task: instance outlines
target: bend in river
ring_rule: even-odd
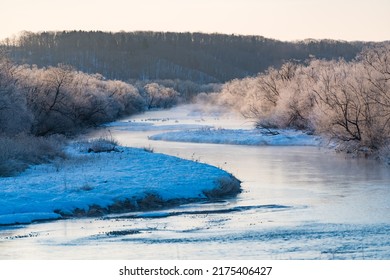
[[[390,259],[390,218],[389,211],[390,191],[390,173],[388,167],[371,160],[350,159],[326,149],[313,146],[282,146],[210,144],[154,141],[148,137],[162,132],[192,129],[210,129],[210,127],[228,129],[251,129],[252,123],[238,117],[213,111],[206,112],[187,106],[162,111],[151,111],[111,125],[97,132],[93,136],[110,134],[123,145],[152,149],[157,152],[207,163],[221,168],[231,173],[243,182],[243,192],[234,198],[208,203],[199,203],[184,205],[163,211],[128,213],[95,219],[75,219],[20,226],[5,227],[0,230],[0,259],[208,259]]]

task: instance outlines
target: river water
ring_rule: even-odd
[[[0,259],[390,259],[390,168],[374,161],[348,158],[329,149],[316,147],[285,147],[187,143],[152,141],[147,137],[175,126],[207,125],[226,128],[248,128],[253,124],[239,117],[213,112],[199,112],[188,105],[170,110],[149,112],[126,119],[138,125],[139,129],[129,129],[125,126],[113,125],[93,134],[109,134],[123,145],[152,149],[156,152],[163,153],[210,164],[228,171],[242,181],[243,192],[234,198],[206,203],[184,205],[158,213],[116,215],[95,219],[74,219],[0,228]],[[151,128],[141,124],[154,124],[158,127]]]

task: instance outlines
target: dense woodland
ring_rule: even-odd
[[[0,52],[0,176],[10,176],[32,164],[44,162],[64,155],[60,148],[64,138],[78,133],[84,129],[152,108],[166,108],[182,102],[202,100],[238,110],[245,116],[258,119],[258,126],[270,130],[277,128],[294,128],[325,136],[335,141],[341,149],[354,154],[374,155],[390,163],[390,43],[354,43],[327,41],[309,41],[297,43],[289,43],[252,36],[232,36],[216,34],[165,33],[142,32],[130,33],[78,32],[51,32],[47,33],[26,33],[14,40],[5,40]]]
[[[117,33],[72,31],[73,32],[51,32],[35,33],[25,32],[18,37],[5,40],[3,44],[9,49],[11,57],[16,63],[36,65],[40,67],[55,66],[60,63],[65,63],[71,65],[78,70],[91,74],[98,73],[109,79],[117,79],[125,81],[134,80],[187,80],[202,84],[225,82],[235,78],[242,78],[264,72],[269,66],[278,67],[286,60],[296,60],[302,62],[312,57],[329,60],[341,57],[348,61],[354,58],[368,43],[325,40],[309,40],[298,42],[284,42],[257,36],[248,36],[194,33],[130,32],[121,32]]]

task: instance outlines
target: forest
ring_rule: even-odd
[[[365,42],[351,42],[328,40],[309,40],[293,42],[285,42],[258,36],[251,36],[216,34],[191,33],[153,32],[102,32],[63,31],[37,33],[25,32],[17,37],[4,40],[3,44],[9,51],[11,57],[16,63],[36,65],[40,67],[55,66],[60,63],[65,63],[71,65],[80,71],[92,74],[98,73],[109,79],[117,79],[125,81],[134,80],[158,80],[171,79],[188,80],[201,84],[226,82],[233,79],[255,75],[266,70],[269,66],[279,67],[286,61],[295,60],[303,63],[310,58],[324,59],[328,60],[342,57],[348,61],[353,60],[363,47],[376,44]]]
[[[338,149],[352,154],[374,157],[390,163],[390,43],[351,43],[325,40],[290,43],[258,37],[214,34],[137,32],[133,33],[73,32],[46,32],[42,33],[25,33],[17,38],[5,40],[0,52],[0,176],[11,176],[29,166],[65,156],[61,148],[68,138],[86,129],[152,108],[167,108],[180,103],[200,100],[227,107],[240,112],[244,116],[257,119],[257,127],[271,130],[275,128],[294,128],[325,137],[337,144]]]

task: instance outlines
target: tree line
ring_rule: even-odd
[[[199,91],[209,92],[218,89],[217,85],[200,85],[190,81],[169,80],[157,81],[136,81],[132,84],[117,80],[107,79],[99,74],[90,74],[76,70],[74,67],[64,64],[58,64],[57,66],[39,67],[37,65],[19,64],[10,59],[6,50],[0,48],[0,176],[8,176],[25,169],[31,164],[41,163],[63,155],[61,147],[65,142],[64,137],[73,136],[88,127],[92,127],[143,111],[154,108],[166,108],[189,100]]]
[[[270,129],[291,127],[325,135],[337,140],[343,150],[376,154],[390,161],[390,45],[385,43],[350,43],[325,40],[290,43],[272,40],[257,36],[239,36],[216,34],[136,32],[131,33],[77,32],[44,32],[40,33],[26,33],[14,39],[5,40],[0,51],[0,176],[12,174],[16,170],[22,170],[31,163],[39,163],[61,155],[59,138],[53,135],[72,135],[87,127],[94,126],[145,110],[159,107],[166,108],[181,102],[188,102],[197,97],[239,110],[244,116],[257,118],[259,127]],[[223,84],[218,82],[231,80]]]
[[[118,80],[109,80],[99,74],[89,74],[77,70],[73,67],[65,64],[60,64],[41,68],[35,65],[17,64],[8,57],[7,53],[3,49],[0,53],[0,134],[14,135],[22,132],[38,136],[44,136],[54,134],[72,134],[86,127],[94,126],[149,109],[170,107],[180,102],[190,101],[198,92],[210,92],[218,89],[218,85],[212,84],[201,85],[190,81],[173,80],[139,81],[128,83]]]
[[[374,154],[384,159],[390,163],[390,44],[385,43],[374,48],[367,48],[360,53],[357,58],[349,62],[343,59],[329,60],[313,59],[306,64],[299,64],[292,62],[286,62],[280,68],[271,67],[266,71],[256,76],[243,79],[236,79],[224,84],[220,93],[210,95],[205,97],[218,104],[231,107],[239,111],[245,116],[257,119],[257,126],[265,129],[284,128],[295,128],[327,136],[337,142],[342,150],[353,153]]]
[[[40,67],[56,66],[60,63],[71,65],[76,69],[88,73],[99,73],[109,79],[117,79],[125,81],[134,80],[153,80],[176,79],[193,81],[200,84],[225,82],[235,78],[242,78],[262,72],[271,66],[278,67],[282,65],[284,61],[294,59],[302,62],[311,57],[330,60],[342,57],[349,62],[369,43],[326,40],[309,40],[297,42],[286,42],[265,38],[261,36],[250,36],[215,34],[158,32],[120,32],[114,33],[106,32],[61,31],[59,32],[44,32],[38,33],[24,32],[20,36],[4,40],[3,44],[10,52],[11,58],[18,63],[36,65]]]
[[[25,65],[20,66],[3,57],[0,62],[0,133],[7,134],[15,134],[23,132],[41,136],[58,133],[66,134],[83,127],[95,125],[112,120],[124,115],[140,111],[143,106],[144,99],[135,87],[120,81],[104,80],[100,75],[91,75],[76,71],[69,66],[61,65],[55,67],[41,68]]]

